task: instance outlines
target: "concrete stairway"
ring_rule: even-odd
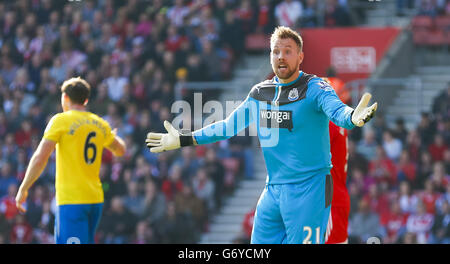
[[[382,0],[378,1],[374,0],[375,1],[368,1],[367,5],[373,8],[367,10],[367,21],[366,26],[377,27],[384,27],[388,26],[401,27],[405,27],[410,22],[410,17],[414,15],[417,11],[406,9],[404,10],[405,16],[400,17],[396,15],[397,9],[396,4],[396,0]]]
[[[447,88],[447,84],[450,83],[450,65],[448,66],[425,66],[417,67],[414,75],[410,76],[414,85],[406,85],[400,90],[398,92],[393,104],[387,108],[386,117],[386,122],[392,124],[396,118],[401,117],[405,120],[405,124],[408,129],[415,129],[420,119],[421,112],[431,112],[432,104],[437,95],[443,90]]]
[[[255,167],[255,174],[253,179],[245,179],[240,182],[238,187],[233,194],[233,195],[226,200],[219,214],[215,215],[212,220],[210,226],[210,232],[204,234],[200,242],[203,244],[226,244],[231,243],[234,239],[240,235],[242,228],[242,224],[244,217],[251,209],[255,207],[265,184],[266,175],[266,171],[262,154],[260,149],[254,149],[254,163],[259,165]]]

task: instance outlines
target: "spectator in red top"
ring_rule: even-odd
[[[16,144],[20,147],[29,147],[31,143],[31,139],[32,137],[35,133],[33,130],[30,120],[24,120],[21,124],[21,128],[15,134],[15,138]]]
[[[436,210],[436,209],[435,205],[437,200],[440,198],[441,194],[435,191],[433,183],[431,179],[428,179],[425,183],[425,189],[420,195],[420,197],[427,213],[434,214]]]
[[[10,236],[10,242],[13,244],[28,244],[32,242],[33,236],[33,231],[31,226],[27,223],[24,215],[19,214],[15,219],[15,223],[12,227],[11,233]]]
[[[434,219],[433,215],[427,212],[423,203],[419,202],[417,206],[417,213],[413,214],[408,217],[407,224],[407,232],[414,233],[417,238],[417,242],[420,244],[427,244],[431,231]]]
[[[399,181],[406,180],[411,183],[414,182],[416,175],[417,167],[415,163],[410,160],[409,153],[407,150],[403,150],[400,156],[399,162],[397,166],[397,173],[398,171],[397,177]]]
[[[259,33],[270,33],[273,27],[273,24],[271,10],[269,0],[258,0],[257,25],[255,31]]]
[[[382,215],[388,211],[389,209],[389,200],[386,193],[380,192],[379,188],[381,187],[377,184],[371,184],[369,188],[369,192],[365,195],[363,199],[366,200],[372,212],[376,212],[377,214]]]
[[[377,179],[377,182],[387,182],[391,185],[395,184],[397,179],[396,180],[397,175],[396,168],[394,162],[388,158],[387,158],[383,149],[381,146],[377,146],[376,153],[376,158],[369,163],[369,175],[370,175]]]
[[[178,31],[177,27],[175,25],[171,25],[168,27],[167,34],[167,38],[165,41],[165,48],[170,51],[175,52],[180,48],[182,43],[185,41],[187,41],[187,39],[179,34]]]
[[[114,35],[118,36],[121,38],[125,37],[127,25],[129,22],[127,16],[127,10],[125,9],[117,9],[117,14],[113,23],[112,28]]]
[[[183,189],[183,185],[184,185],[181,178],[182,168],[178,165],[174,165],[169,173],[168,179],[165,179],[162,184],[162,191],[168,201],[172,201],[175,196],[175,194],[182,191]]]
[[[3,197],[0,202],[0,213],[5,215],[5,218],[10,221],[15,218],[18,214],[19,213],[17,207],[16,208],[15,196],[17,193],[17,185],[15,184],[11,184],[8,188],[8,192],[7,196]]]
[[[386,234],[386,237],[384,237],[383,243],[391,244],[392,243],[398,243],[399,238],[401,237],[406,230],[407,215],[401,211],[399,202],[396,200],[391,203],[389,212],[382,215],[381,216],[380,222]]]
[[[433,165],[433,172],[430,176],[431,180],[433,183],[435,190],[441,193],[445,193],[447,187],[450,181],[450,176],[446,173],[445,168],[443,162],[435,162]]]
[[[250,0],[243,0],[240,5],[235,11],[235,15],[242,23],[242,28],[244,32],[245,33],[249,33],[252,29],[252,23],[253,13]]]
[[[438,134],[436,134],[434,138],[433,144],[432,144],[428,147],[428,151],[429,151],[432,157],[433,161],[442,161],[444,158],[444,154],[447,149],[447,147],[445,143],[444,142],[442,135]]]
[[[416,130],[410,130],[408,134],[406,140],[407,149],[409,153],[411,160],[415,162],[418,162],[420,158],[420,151],[421,143],[420,138]]]

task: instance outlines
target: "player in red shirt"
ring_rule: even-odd
[[[391,244],[396,243],[399,238],[403,233],[406,229],[406,225],[408,217],[409,216],[401,211],[400,203],[398,201],[394,201],[391,205],[389,211],[381,215],[380,220],[381,225],[384,229],[386,233],[386,236],[382,242]]]
[[[331,170],[331,173],[333,181],[333,193],[330,218],[327,233],[330,231],[326,244],[348,244],[348,234],[347,230],[348,226],[348,221],[350,209],[350,198],[346,186],[348,151],[348,133],[346,129],[340,127],[329,121],[329,128],[332,162],[333,166]]]
[[[244,220],[242,223],[242,229],[244,233],[246,239],[250,240],[251,238],[252,231],[253,227],[254,218],[256,207],[255,207],[245,215]]]

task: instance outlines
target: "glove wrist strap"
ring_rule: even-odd
[[[180,146],[182,147],[186,146],[190,146],[194,145],[193,138],[192,134],[190,133],[186,134],[181,134],[180,137]]]

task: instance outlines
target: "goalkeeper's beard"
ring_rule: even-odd
[[[274,72],[278,78],[278,79],[283,80],[287,80],[291,78],[295,73],[299,71],[299,67],[294,68],[296,69],[290,70],[290,69],[289,65],[287,69],[282,72],[278,67],[277,65],[275,69],[274,67]],[[298,64],[299,66],[299,63]]]

